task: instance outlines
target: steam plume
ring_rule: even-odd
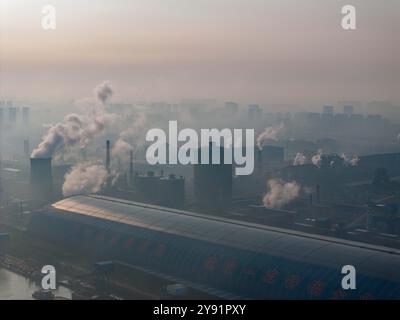
[[[64,196],[68,196],[80,194],[86,194],[95,193],[99,192],[106,182],[107,175],[107,171],[105,167],[101,165],[88,163],[82,163],[74,166],[65,176],[65,180],[62,189]]]
[[[322,157],[323,153],[322,149],[319,149],[316,155],[313,156],[311,160],[312,160],[312,163],[316,166],[320,168],[322,164]]]
[[[268,193],[264,196],[263,201],[265,207],[270,208],[281,208],[295,199],[299,196],[300,189],[301,189],[299,185],[295,181],[286,183],[280,179],[271,179],[267,181]]]
[[[40,144],[33,151],[31,155],[32,158],[47,158],[51,157],[59,150],[65,147],[78,145],[81,148],[85,147],[92,139],[104,131],[105,127],[113,121],[114,117],[105,111],[104,104],[112,94],[112,90],[108,82],[103,82],[94,89],[96,101],[91,100],[87,101],[92,109],[88,108],[86,114],[81,115],[75,114],[70,114],[65,117],[63,121],[51,126]],[[100,104],[96,102],[98,100]]]
[[[264,132],[259,135],[257,139],[257,145],[259,149],[261,151],[268,141],[269,140],[278,141],[279,136],[283,130],[284,129],[284,125],[282,122],[279,126],[275,126],[267,127],[264,131]]]
[[[344,163],[349,166],[357,166],[359,163],[359,157],[356,155],[351,156],[353,157],[348,157],[347,155],[343,153],[342,156],[343,160],[344,158]]]
[[[293,165],[295,166],[304,165],[306,163],[307,159],[302,153],[297,153],[297,154],[294,160]]]
[[[96,98],[102,102],[104,104],[106,103],[109,98],[113,95],[113,90],[111,86],[109,81],[103,81],[103,82],[96,86],[94,90],[94,94]]]

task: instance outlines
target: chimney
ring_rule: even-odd
[[[31,166],[31,174],[30,178],[32,199],[50,202],[53,197],[53,189],[52,166],[52,158],[30,158]]]
[[[108,139],[106,142],[106,168],[108,172],[109,174],[110,172],[111,157],[110,148],[110,142]]]
[[[129,182],[132,187],[133,183],[133,150],[130,150],[130,158],[129,175]]]
[[[106,186],[108,190],[111,186],[111,153],[110,142],[108,139],[106,142],[106,163],[107,177]]]

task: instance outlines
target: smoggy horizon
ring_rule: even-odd
[[[77,99],[85,95],[98,81],[110,80],[117,89],[116,100],[178,100],[184,98],[211,98],[244,102],[303,105],[333,104],[339,101],[363,101],[380,100],[400,104],[400,41],[398,37],[400,29],[400,2],[393,0],[382,2],[377,0],[351,1],[357,10],[357,31],[344,31],[341,27],[341,7],[348,2],[329,0],[321,4],[311,0],[274,2],[255,0],[246,1],[206,0],[199,2],[176,0],[120,1],[111,3],[101,0],[94,4],[90,1],[41,1],[3,0],[1,4],[0,41],[0,97],[35,101],[64,101]],[[45,31],[41,28],[42,5],[51,4],[57,9],[57,30]]]

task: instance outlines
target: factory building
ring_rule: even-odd
[[[155,175],[154,171],[149,171],[145,174],[140,174],[136,175],[134,185],[135,189],[137,193],[140,200],[145,202],[156,203],[158,200],[160,195],[159,190],[159,184],[160,176]]]
[[[266,145],[260,150],[257,148],[256,150],[258,157],[259,164],[264,168],[274,168],[281,167],[284,163],[284,148],[279,146]]]
[[[220,212],[230,207],[232,200],[232,186],[233,182],[232,177],[232,172],[233,168],[232,164],[224,164],[223,162],[225,149],[222,147],[213,147],[211,143],[208,148],[200,148],[198,152],[199,164],[194,164],[194,190],[195,202],[197,206],[208,211]],[[212,152],[217,152],[220,151],[220,164],[212,164]],[[209,156],[209,164],[201,164],[201,155],[203,152],[207,152]]]
[[[159,181],[159,191],[160,199],[159,201],[160,205],[168,207],[179,208],[183,207],[185,198],[184,199],[185,190],[184,179],[182,176],[178,177],[174,174],[170,174],[169,176],[165,177],[161,177]]]
[[[270,299],[274,298],[297,299],[397,299],[400,295],[400,252],[396,250],[349,241],[208,216],[100,196],[75,196],[59,201],[42,211],[34,213],[28,230],[60,245],[65,244],[86,250],[90,257],[122,261],[162,277],[170,277],[183,284],[212,291],[216,296],[224,298]],[[344,265],[353,265],[357,272],[357,290],[343,290],[341,286],[342,278],[341,270]]]

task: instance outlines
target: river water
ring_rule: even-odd
[[[32,293],[39,289],[41,289],[36,284],[23,276],[2,268],[0,268],[0,300],[32,300]],[[66,287],[60,287],[55,291],[55,295],[66,298],[71,299],[71,292]]]

